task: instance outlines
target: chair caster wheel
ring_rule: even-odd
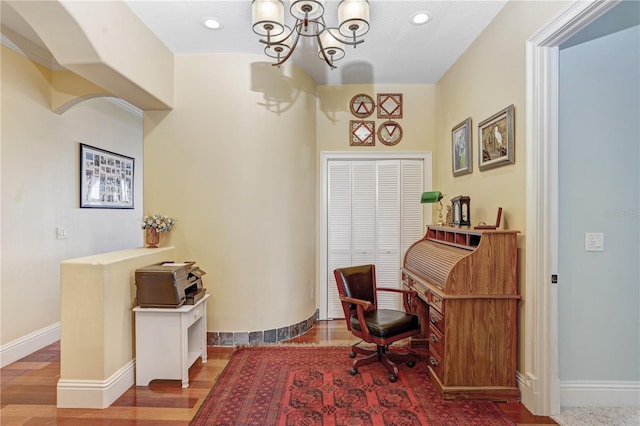
[[[416,362],[414,361],[407,361],[406,364],[409,368],[413,368],[416,364]]]
[[[349,372],[352,375],[356,375],[357,373],[357,369],[355,368],[351,368]]]
[[[390,375],[389,376],[389,381],[393,383],[397,381],[397,376],[392,374]]]
[[[350,358],[354,358],[356,357],[356,353],[355,352],[351,352],[349,355]]]

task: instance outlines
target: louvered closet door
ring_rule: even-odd
[[[376,190],[376,164],[372,161],[331,161],[328,169],[329,189],[328,198],[329,202],[328,227],[328,311],[329,317],[343,317],[344,315],[339,298],[333,270],[337,268],[364,264],[375,263]]]
[[[400,231],[401,221],[400,198],[400,162],[396,160],[386,161],[377,161],[377,221],[376,225],[377,255],[376,263],[377,283],[378,287],[399,288],[400,248]],[[389,292],[378,292],[378,307],[394,309],[399,307],[399,295]]]
[[[327,265],[328,269],[327,298],[327,312],[328,318],[340,318],[344,316],[338,293],[337,286],[333,272],[335,269],[351,265],[352,229],[351,211],[352,207],[352,167],[350,161],[330,161],[327,168],[328,190],[328,211],[327,220],[328,224],[327,241]]]
[[[424,185],[425,177],[424,162],[421,160],[401,160],[401,184],[400,188],[401,194],[400,198],[401,206],[401,254],[400,263],[404,257],[404,255],[410,246],[424,236],[426,230],[424,226],[423,211],[423,205],[419,202],[421,195],[425,190]],[[399,277],[400,273],[398,269]]]
[[[328,162],[328,201],[327,246],[328,250],[327,318],[340,318],[344,316],[338,296],[333,270],[340,267],[372,263],[376,264],[378,287],[400,288],[400,268],[402,257],[409,245],[423,236],[422,206],[419,201],[423,186],[423,162],[419,160],[336,160]],[[399,308],[399,299],[397,295],[380,293],[379,307]]]
[[[376,224],[376,161],[354,161],[352,164],[352,203],[351,207],[352,223],[352,246],[351,265],[358,265],[375,263],[376,241],[376,236],[375,232]]]

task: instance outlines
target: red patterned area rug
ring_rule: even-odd
[[[428,375],[426,359],[419,360],[413,369],[401,364],[398,380],[394,383],[389,382],[387,370],[378,362],[360,368],[356,377],[349,374],[351,363],[348,347],[292,346],[241,347],[235,351],[229,363],[192,421],[191,426],[211,425],[268,426],[399,425],[433,425],[475,425],[488,426],[513,425],[512,421],[491,401],[444,401],[434,387]]]

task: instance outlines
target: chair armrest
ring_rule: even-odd
[[[364,311],[373,309],[373,305],[371,302],[364,300],[340,295],[339,297],[342,302],[350,303],[356,305],[356,312],[361,332],[363,333],[363,340],[367,342],[371,342],[372,338],[364,318]],[[349,321],[349,319],[346,320]]]
[[[354,304],[360,306],[365,310],[369,310],[373,308],[373,306],[371,302],[365,300],[353,298],[345,296],[339,295],[339,299],[343,302]]]
[[[411,312],[411,304],[415,297],[419,297],[417,291],[413,290],[408,290],[392,288],[378,287],[377,290],[382,291],[400,293],[402,294],[403,307],[406,312]]]

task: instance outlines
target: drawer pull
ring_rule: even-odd
[[[438,337],[434,334],[431,334],[431,339],[432,343],[434,343],[435,344],[439,342],[439,341]]]
[[[439,321],[439,319],[435,316],[431,315],[433,316],[430,316],[430,321],[435,325],[437,325]]]
[[[433,356],[431,356],[429,362],[430,360],[430,364],[434,367],[438,367],[439,363],[438,362]]]

